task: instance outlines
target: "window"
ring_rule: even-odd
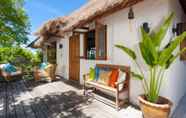
[[[106,38],[107,40],[106,35],[106,26],[99,26],[101,27],[97,27],[96,30],[96,38],[97,36],[96,40],[97,38],[96,43],[96,58],[99,59],[103,59],[104,60],[105,59],[106,61],[107,51],[107,45]]]
[[[85,32],[84,45],[84,57],[87,59],[106,60],[107,53],[107,49],[106,44],[107,44],[106,39],[106,26],[104,25],[96,25],[96,28],[95,29],[90,31],[86,33]]]

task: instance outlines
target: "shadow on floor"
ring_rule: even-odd
[[[64,92],[57,92],[51,93],[41,97],[39,97],[39,90],[38,92],[38,96],[34,97],[31,92],[34,88],[40,85],[45,84],[43,83],[37,83],[33,81],[25,81],[21,80],[23,81],[19,81],[8,83],[0,83],[1,84],[0,91],[0,117],[8,117],[27,118],[25,117],[32,118],[91,118],[91,116],[87,116],[83,111],[83,108],[92,103],[92,101],[86,97],[82,95],[80,95],[74,91],[68,90]],[[27,94],[24,93],[27,92]],[[19,96],[22,95],[21,97]]]
[[[39,97],[35,98],[29,102],[31,103],[29,104],[34,105],[40,107],[45,117],[47,117],[46,116],[50,118],[51,117],[72,118],[92,118],[90,117],[85,115],[82,111],[82,107],[92,103],[88,100],[89,99],[85,97],[77,94],[76,92],[72,91],[66,91],[68,92],[60,93],[62,94],[55,93],[47,95],[41,98]]]

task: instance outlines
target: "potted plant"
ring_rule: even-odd
[[[160,96],[160,89],[162,85],[162,83],[164,79],[164,75],[166,71],[179,55],[185,51],[186,51],[186,48],[185,48],[178,52],[174,55],[175,50],[179,45],[186,37],[186,32],[185,32],[178,36],[173,40],[169,41],[166,46],[161,45],[161,44],[167,33],[167,31],[172,23],[174,15],[174,13],[173,13],[169,15],[169,16],[160,27],[159,31],[155,32],[151,31],[150,33],[145,32],[145,31],[142,27],[141,30],[142,40],[140,41],[139,46],[140,52],[143,59],[148,68],[148,70],[146,74],[137,61],[137,56],[135,52],[133,50],[126,47],[122,45],[117,45],[115,46],[128,54],[137,66],[139,70],[139,73],[131,72],[132,75],[136,78],[140,79],[142,83],[144,91],[144,95],[140,95],[138,99],[139,99],[140,107],[143,113],[144,117],[145,118],[167,118],[169,115],[171,108],[172,104],[170,100],[169,100],[164,97]]]

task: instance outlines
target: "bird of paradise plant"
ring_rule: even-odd
[[[153,32],[147,33],[141,26],[141,31],[142,39],[139,44],[140,52],[143,59],[148,68],[148,76],[145,76],[145,72],[144,71],[140,66],[140,65],[137,61],[137,56],[135,52],[133,50],[126,47],[122,45],[116,45],[116,47],[120,49],[131,57],[131,58],[137,66],[139,70],[139,73],[133,72],[131,72],[133,76],[141,80],[145,94],[146,99],[150,102],[155,103],[157,103],[159,98],[160,90],[161,87],[164,79],[165,72],[176,59],[179,55],[185,51],[186,51],[186,48],[185,48],[178,52],[174,55],[173,53],[175,50],[179,45],[186,37],[186,32],[183,33],[175,38],[169,42],[167,44],[164,48],[160,48],[160,47],[162,43],[163,39],[165,39],[165,35],[166,35],[169,28],[172,23],[174,17],[174,13],[171,13],[160,27],[159,31],[155,32],[151,31]]]

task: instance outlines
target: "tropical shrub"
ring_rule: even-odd
[[[11,63],[16,66],[20,67],[24,70],[23,71],[27,72],[31,70],[32,68],[40,63],[41,63],[41,53],[39,52],[32,52],[29,50],[24,48],[16,47],[3,47],[5,48],[0,48],[0,61],[1,65],[3,63]]]
[[[149,71],[147,72],[149,76],[145,76],[146,74],[137,61],[137,57],[138,58],[136,54],[133,50],[126,47],[122,45],[116,45],[116,47],[120,49],[124,52],[130,56],[137,66],[139,70],[139,73],[133,72],[131,72],[133,76],[143,81],[142,82],[142,83],[145,94],[147,100],[154,103],[157,103],[159,98],[160,90],[164,77],[164,75],[166,71],[179,55],[185,51],[186,51],[186,48],[183,49],[175,54],[173,53],[179,45],[186,37],[186,32],[183,33],[167,43],[167,45],[162,48],[160,47],[165,36],[166,35],[169,28],[172,23],[174,15],[174,13],[172,13],[164,22],[161,26],[158,32],[151,31],[150,33],[146,33],[144,29],[142,27],[141,30],[142,39],[139,44],[139,45],[141,56],[147,66]]]

